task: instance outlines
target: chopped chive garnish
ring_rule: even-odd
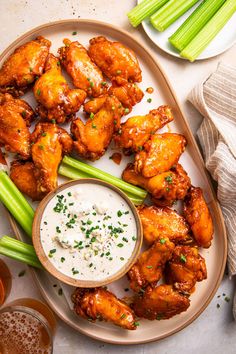
[[[120,217],[124,214],[119,210],[117,213],[117,216]]]
[[[182,253],[180,256],[180,261],[184,263],[186,263],[187,259],[186,258]]]

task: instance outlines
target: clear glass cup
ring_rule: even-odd
[[[0,309],[0,354],[49,354],[53,353],[53,338],[55,334],[56,326],[56,320],[52,312],[49,307],[40,301],[28,298],[21,299],[18,299],[8,304]]]
[[[6,300],[9,294],[10,294],[12,282],[12,277],[10,271],[5,262],[1,259],[0,260],[0,306],[2,306]]]

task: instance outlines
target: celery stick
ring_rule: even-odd
[[[209,21],[203,28],[189,44],[184,49],[180,54],[183,57],[193,62],[203,51],[215,37],[225,25],[233,15],[236,10],[236,0],[227,0],[218,11]]]
[[[19,198],[19,193],[20,193],[16,187],[14,188],[9,188],[9,186],[12,187],[12,185],[4,182],[9,182],[9,177],[3,172],[5,176],[2,175],[2,170],[0,173],[0,200],[6,207],[18,222],[27,234],[27,235],[31,236],[32,230],[33,216],[31,211],[29,212],[30,208],[26,206],[28,203],[24,198],[22,194],[22,198]],[[16,195],[15,193],[15,188],[17,191]],[[7,178],[4,177],[6,176]]]
[[[220,8],[226,0],[204,0],[196,9],[186,20],[169,39],[169,41],[177,50],[182,51],[186,47],[197,34]]]
[[[78,170],[72,167],[66,165],[62,163],[59,168],[58,172],[62,175],[69,178],[74,179],[87,178],[91,178],[91,175],[89,175]],[[125,192],[126,194],[132,202],[136,205],[140,205],[143,203],[144,197],[140,197],[128,192]],[[120,189],[122,189],[121,187]]]
[[[33,216],[34,218],[34,211],[30,204],[29,204],[25,198],[15,185],[5,171],[0,171],[0,182],[4,184],[9,191],[18,201],[20,205],[22,205],[32,218]]]
[[[199,1],[200,0],[170,0],[161,8],[155,13],[151,16],[150,21],[154,28],[155,28],[159,31],[163,31],[167,28],[180,17]]]
[[[144,0],[136,6],[127,14],[129,21],[133,27],[137,27],[145,18],[149,17],[156,11],[164,5],[168,0]]]
[[[87,178],[92,178],[89,175],[80,171],[79,170],[61,163],[60,167],[59,165],[58,173],[64,176],[74,180],[74,179]]]
[[[9,237],[5,236],[2,236],[4,237],[0,239],[0,254],[4,255],[16,260],[23,262],[27,264],[38,268],[43,269],[43,268],[37,257],[33,248],[33,246],[31,251],[29,254],[29,250],[28,245],[20,241],[14,240],[15,241],[15,245],[13,248],[12,244],[13,245],[11,241],[9,241]]]
[[[19,241],[11,237],[7,236],[3,236],[0,240],[0,242],[1,246],[5,247],[14,251],[18,251],[25,255],[32,256],[36,256],[36,254],[33,246],[29,244]]]
[[[147,192],[140,188],[132,185],[99,169],[90,165],[84,163],[71,157],[65,156],[62,161],[64,165],[67,165],[87,174],[92,178],[97,178],[105,181],[116,186],[126,192],[128,192],[136,196],[138,196],[144,199],[146,197],[147,193]]]
[[[132,202],[136,205],[142,205],[144,201],[144,198],[141,198],[133,195],[133,194],[126,192],[125,193]]]

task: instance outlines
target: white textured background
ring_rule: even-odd
[[[210,74],[216,67],[219,60],[235,65],[236,46],[221,56],[208,60],[191,64],[181,60],[173,58],[154,47],[141,30],[135,30],[130,27],[125,14],[135,5],[135,0],[50,0],[33,0],[29,1],[15,0],[0,0],[0,14],[1,32],[0,51],[4,50],[12,41],[25,32],[34,27],[47,22],[63,19],[76,18],[86,18],[100,20],[111,23],[129,31],[136,37],[145,42],[153,51],[154,56],[157,56],[172,84],[182,105],[194,133],[201,122],[201,117],[190,104],[186,102],[186,97],[191,88]],[[229,279],[225,277],[214,299],[201,316],[187,328],[171,337],[159,342],[130,347],[109,345],[95,341],[80,334],[59,321],[58,329],[55,340],[54,347],[54,354],[86,354],[90,353],[105,354],[115,353],[124,354],[153,354],[157,353],[180,354],[207,354],[211,353],[218,354],[236,354],[236,325],[232,316],[232,300],[228,303],[223,300],[222,294],[224,293],[232,299],[235,281]],[[24,277],[19,278],[18,273],[27,267],[16,262],[6,260],[13,274],[13,289],[10,299],[21,297],[31,297],[40,298],[40,295],[33,283],[28,271]],[[9,227],[3,211],[0,205],[0,235],[12,233]],[[221,308],[215,307],[218,302]],[[222,297],[217,298],[218,294]]]

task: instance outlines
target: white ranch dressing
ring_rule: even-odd
[[[51,262],[61,273],[79,280],[104,280],[108,277],[118,272],[130,258],[135,247],[137,235],[136,221],[131,209],[125,200],[118,194],[114,191],[104,186],[89,183],[69,187],[52,198],[47,205],[42,216],[40,228],[40,235],[42,244],[44,251],[49,258]]]

